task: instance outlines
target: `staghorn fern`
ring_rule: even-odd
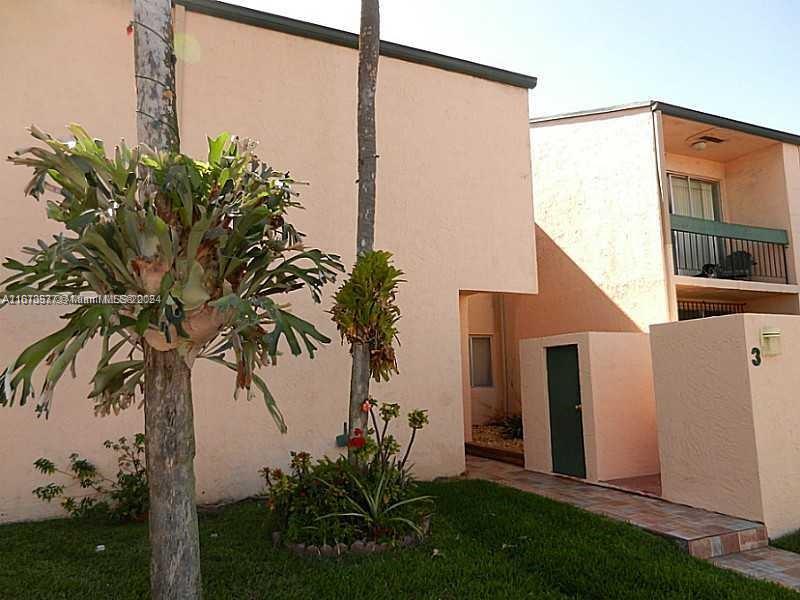
[[[21,149],[8,159],[14,164],[31,167],[35,174],[24,191],[38,200],[46,196],[47,216],[66,227],[49,243],[39,240],[36,247],[22,249],[31,256],[27,263],[8,258],[3,265],[13,273],[5,282],[5,294],[69,295],[151,295],[158,300],[149,304],[86,304],[63,316],[65,327],[28,347],[0,375],[0,405],[24,404],[35,395],[32,377],[38,366],[47,368],[36,412],[47,415],[51,408],[54,388],[68,366],[74,371],[75,358],[91,337],[102,337],[102,351],[90,394],[100,415],[130,406],[143,383],[143,344],[158,350],[177,349],[190,366],[196,358],[208,359],[236,371],[235,397],[245,389],[249,400],[257,387],[281,431],[286,425],[264,380],[255,373],[258,367],[275,363],[281,338],[295,356],[305,351],[313,358],[317,345],[331,340],[276,299],[304,287],[318,303],[322,287],[343,270],[338,256],[302,246],[302,235],[285,219],[288,209],[300,207],[290,175],[273,170],[254,155],[255,142],[224,134],[208,140],[209,152],[205,163],[179,153],[155,152],[143,146],[128,148],[123,141],[108,158],[101,140],[93,139],[79,125],[69,125],[73,140],[62,142],[32,126],[31,134],[44,145]]]
[[[367,344],[370,352],[370,374],[377,381],[389,381],[392,374],[398,372],[394,343],[397,338],[397,322],[401,316],[399,307],[395,303],[398,284],[402,282],[403,272],[392,265],[392,253],[378,250],[364,253],[359,256],[349,278],[344,282],[335,295],[335,304],[330,312],[343,340],[346,339],[351,345],[356,342]]]

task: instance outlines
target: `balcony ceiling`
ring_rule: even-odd
[[[707,160],[719,162],[727,162],[774,144],[779,143],[774,140],[749,134],[734,130],[711,126],[707,124],[664,115],[663,120],[664,143],[666,152]],[[702,136],[709,136],[725,140],[720,143],[707,142],[705,149],[699,150],[692,148],[691,144]]]

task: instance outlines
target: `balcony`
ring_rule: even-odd
[[[726,223],[672,214],[671,221],[674,265],[676,275],[703,278],[750,281],[785,284],[789,284],[789,272],[787,262],[788,233],[783,230]]]

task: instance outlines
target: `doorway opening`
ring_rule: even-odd
[[[518,356],[506,334],[508,317],[506,304],[503,294],[483,292],[477,293],[462,293],[460,298],[462,339],[462,362],[464,393],[465,451],[469,454],[486,457],[524,466],[523,432],[519,391],[515,385],[514,370],[518,362]]]

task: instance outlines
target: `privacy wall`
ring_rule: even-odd
[[[669,500],[762,522],[773,538],[800,527],[800,437],[800,409],[797,402],[797,391],[800,387],[800,316],[740,314],[656,325],[651,328],[651,338],[663,496]],[[771,331],[780,347],[775,355],[770,355],[769,342],[765,343],[761,335]]]

